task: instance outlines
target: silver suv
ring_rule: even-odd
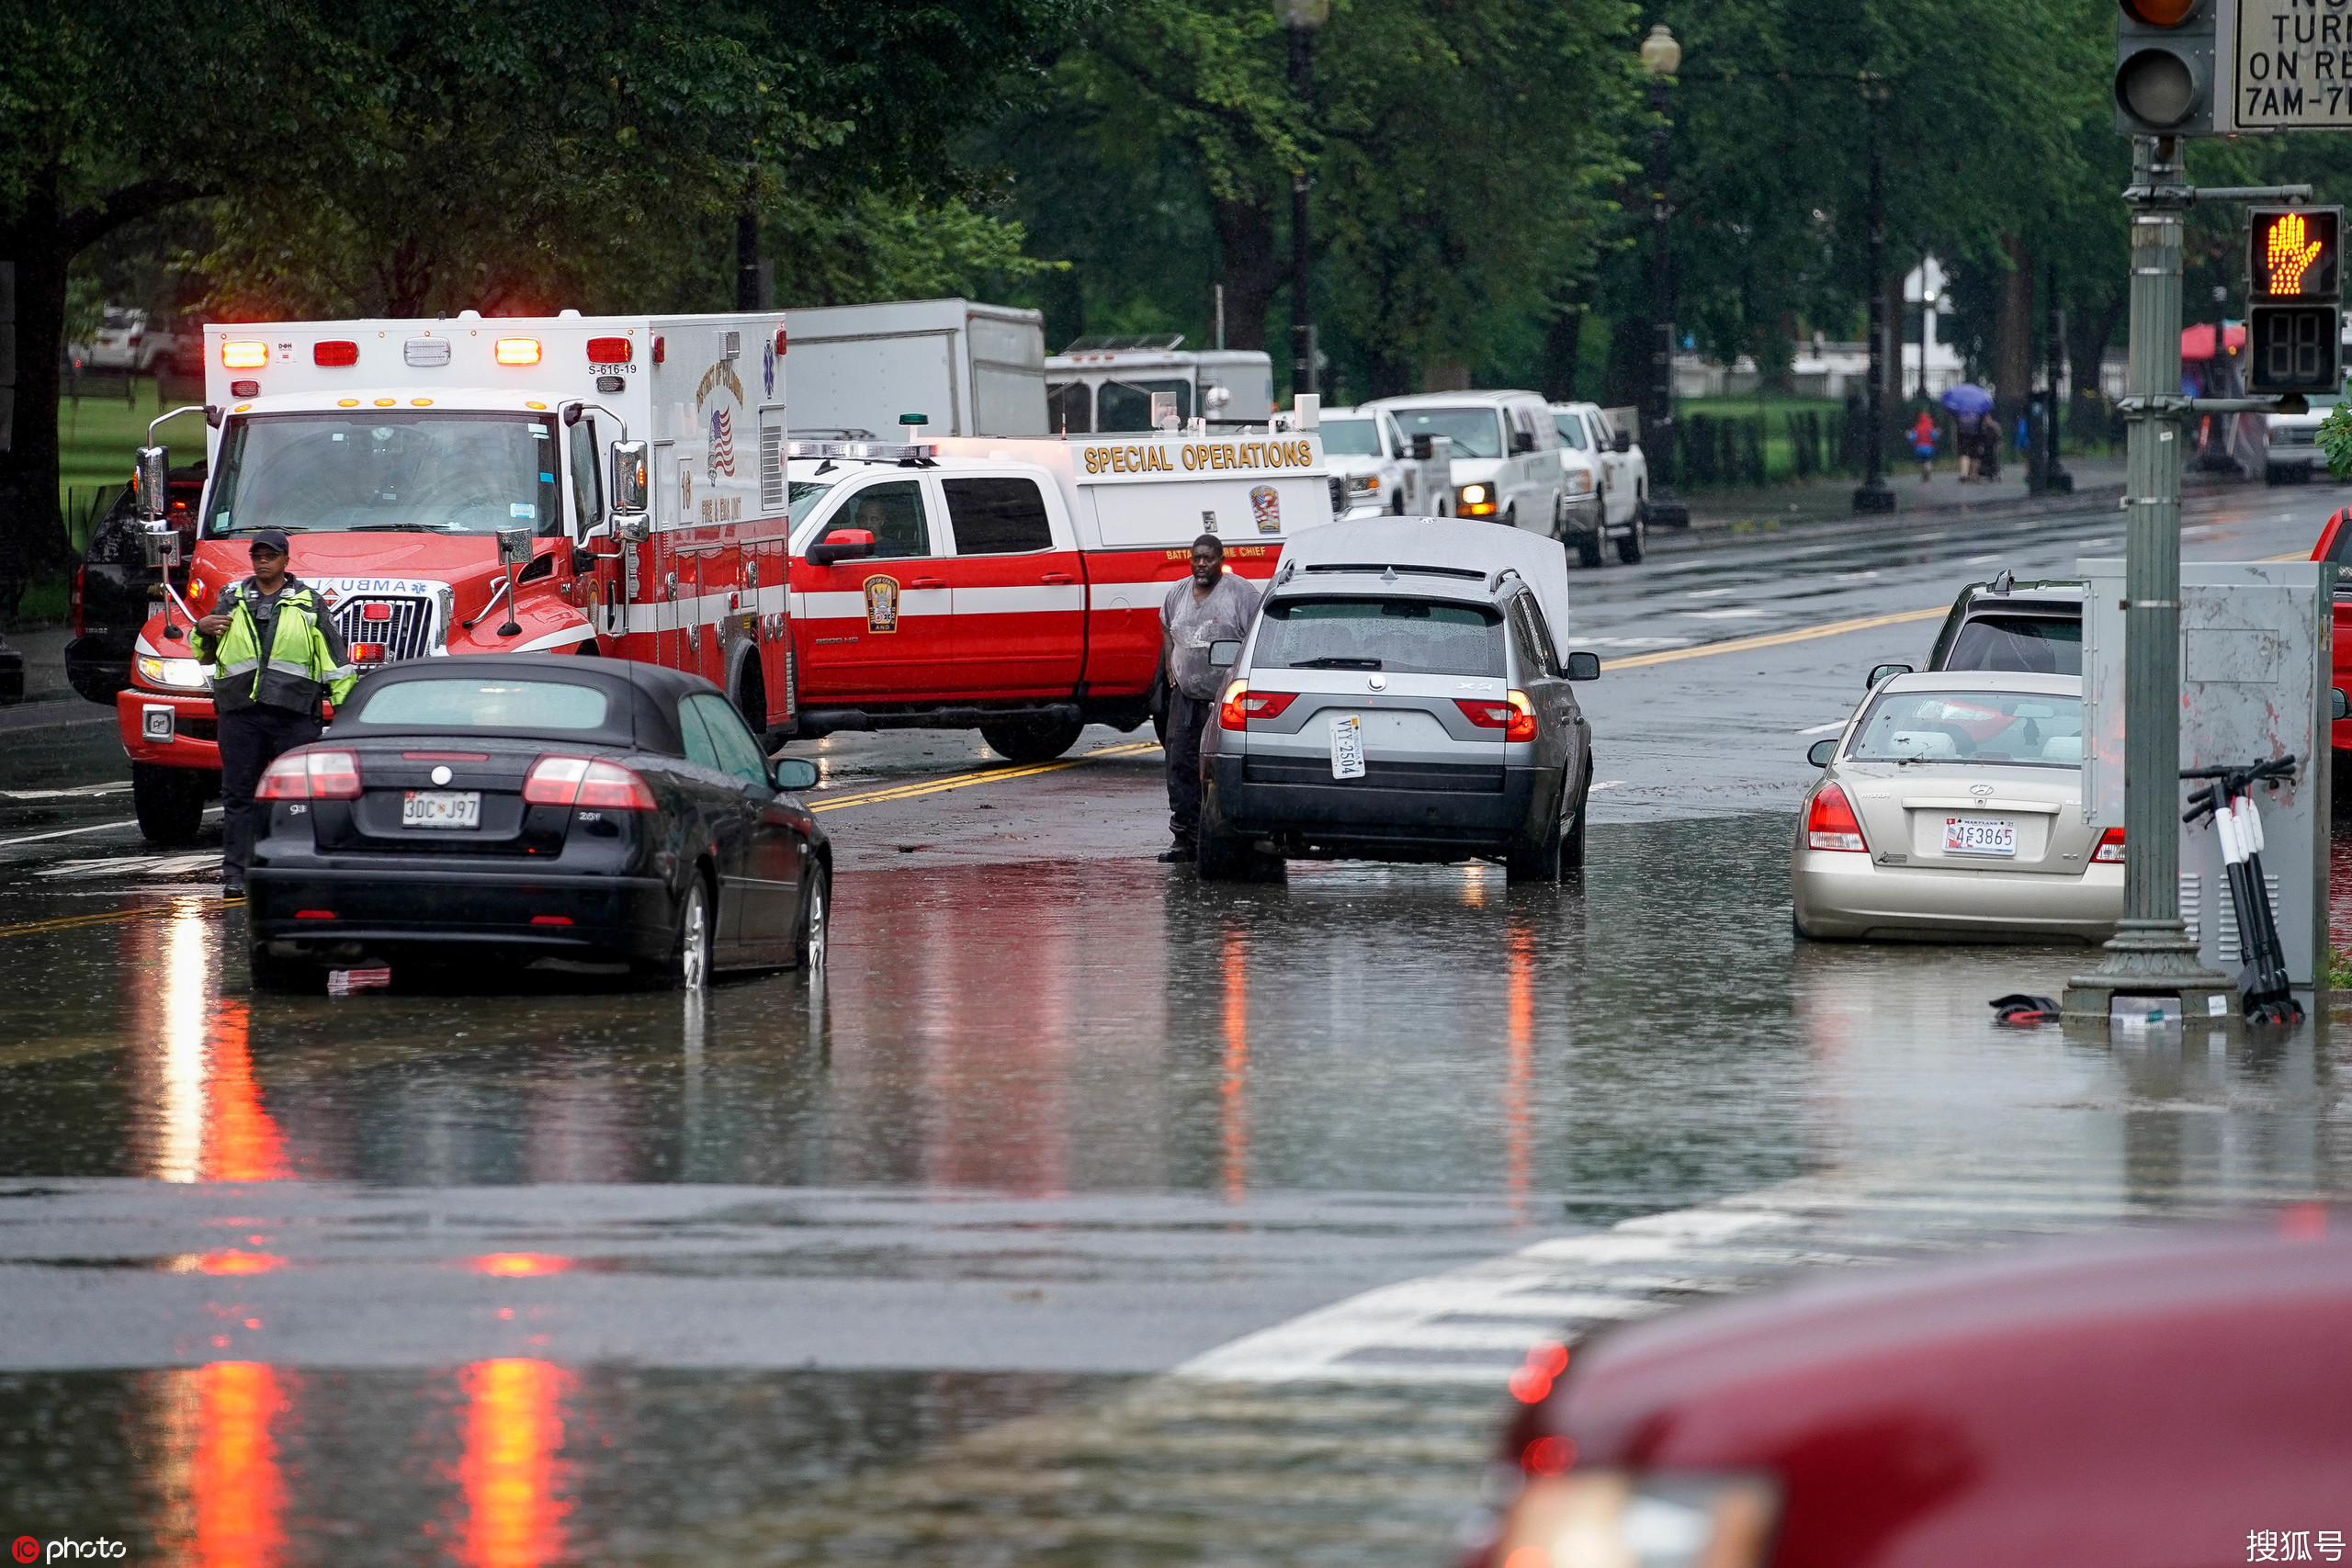
[[[1583,864],[1586,797],[1593,776],[1589,728],[1569,682],[1599,676],[1597,655],[1558,652],[1551,626],[1566,623],[1566,557],[1557,541],[1476,523],[1416,519],[1333,523],[1294,538],[1246,642],[1216,644],[1211,660],[1228,671],[1218,713],[1204,737],[1199,872],[1204,880],[1274,880],[1287,858],[1442,862],[1499,859],[1512,881],[1553,881]]]

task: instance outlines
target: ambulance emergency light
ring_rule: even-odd
[[[248,340],[227,340],[222,344],[222,365],[227,369],[246,369],[266,367],[268,362],[268,346],[266,342]]]
[[[540,344],[536,338],[501,338],[495,342],[494,355],[497,364],[512,366],[527,366],[539,364],[540,358]]]

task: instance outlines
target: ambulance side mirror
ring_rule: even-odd
[[[148,446],[138,448],[136,461],[139,518],[150,526],[163,525],[168,517],[169,460],[168,448],[159,446]]]
[[[610,447],[609,493],[613,528],[616,536],[626,541],[641,541],[650,534],[650,448],[645,441],[615,441]]]
[[[502,568],[520,569],[530,564],[532,558],[532,534],[528,529],[503,528],[495,532],[499,562]]]
[[[1217,640],[1212,642],[1209,648],[1208,661],[1212,668],[1222,670],[1230,669],[1238,663],[1243,645],[1239,640]]]
[[[841,559],[870,558],[874,554],[875,539],[871,531],[862,529],[837,529],[808,548],[807,558],[814,566],[829,566]]]

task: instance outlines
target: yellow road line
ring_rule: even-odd
[[[183,897],[172,903],[132,909],[85,915],[0,927],[0,938],[75,929],[81,927],[187,912],[188,899]],[[242,907],[243,899],[239,897],[217,898],[206,897],[195,912],[209,915],[229,907]]]
[[[903,784],[810,805],[811,812],[840,809],[854,806],[898,801],[980,784],[1028,777],[1078,767],[1095,760],[1136,754],[1159,749],[1156,740],[1102,747],[1075,758],[1026,766],[986,769],[941,778],[914,780]]]
[[[1735,639],[1610,660],[1604,664],[1604,672],[1619,671],[1711,656],[1762,649],[1848,633],[1942,617],[1949,613],[1949,606],[1935,607],[1834,622],[1773,634]]]

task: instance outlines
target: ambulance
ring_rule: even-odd
[[[897,443],[797,442],[789,448],[790,599],[798,734],[914,727],[977,728],[991,749],[1015,762],[1059,756],[1091,722],[1133,730],[1151,718],[1161,655],[1160,606],[1172,585],[1189,576],[1192,542],[1205,532],[1225,541],[1227,569],[1256,579],[1271,577],[1288,538],[1333,519],[1330,488],[1311,396],[1256,431],[1210,434],[1204,425],[1114,437],[911,439]]]
[[[700,674],[718,684],[760,735],[791,729],[797,676],[788,622],[784,315],[585,316],[568,310],[556,316],[209,324],[203,329],[207,472],[185,597],[165,588],[136,640],[130,686],[116,698],[141,829],[160,842],[190,838],[220,781],[215,717],[188,625],[249,573],[249,537],[267,526],[289,536],[292,572],[322,593],[358,666],[459,653],[547,652],[636,659]],[[140,451],[142,495],[164,496],[171,454],[155,445]],[[151,561],[171,560],[178,536],[151,525]]]

